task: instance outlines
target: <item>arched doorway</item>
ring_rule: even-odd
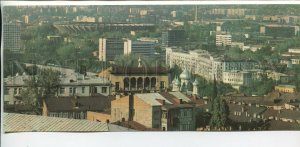
[[[146,77],[144,81],[144,89],[149,90],[150,88],[150,81],[149,77]]]
[[[143,88],[143,79],[144,78],[140,77],[137,79],[137,88],[138,90],[142,90]]]
[[[155,88],[156,86],[156,79],[157,78],[153,77],[151,79],[151,89]]]
[[[136,90],[136,78],[134,77],[130,79],[130,90]]]
[[[129,78],[124,78],[124,90],[127,91],[129,90]]]

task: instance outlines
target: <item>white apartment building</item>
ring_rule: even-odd
[[[231,46],[232,42],[232,36],[228,34],[224,35],[222,34],[217,34],[216,37],[216,46]]]
[[[175,48],[166,48],[166,64],[172,67],[176,65],[183,69],[183,68],[187,68],[192,72],[190,73],[196,74],[208,80],[213,80],[215,76],[217,81],[222,81],[224,80],[223,76],[224,76],[223,72],[229,72],[234,70],[238,70],[242,71],[247,70],[251,70],[255,68],[255,62],[246,60],[245,61],[241,61],[225,60],[221,57],[217,57],[212,55],[207,51],[198,49],[193,51],[185,52]]]
[[[235,89],[239,89],[241,87],[239,86],[245,85],[249,85],[251,83],[252,79],[252,73],[248,71],[244,71],[232,70],[233,71],[229,71],[223,72],[223,82],[232,85]]]
[[[281,60],[280,62],[287,65],[287,67],[291,67],[293,65],[300,64],[300,49],[298,48],[292,48],[288,50],[288,52],[282,54],[281,56]]]

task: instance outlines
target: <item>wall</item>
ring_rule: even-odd
[[[152,128],[152,106],[151,106],[147,104],[136,96],[134,96],[134,107],[135,111],[134,115],[133,120],[149,128]],[[124,118],[126,122],[128,120],[129,104],[129,96],[126,96],[113,101],[112,100],[111,107],[111,114],[112,122],[121,121],[122,121],[122,118]]]
[[[87,120],[96,121],[103,122],[107,122],[107,119],[110,123],[111,121],[111,116],[110,114],[106,114],[97,112],[88,111],[87,114]]]

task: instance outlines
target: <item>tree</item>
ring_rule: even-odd
[[[211,128],[216,129],[224,129],[222,128],[226,127],[228,118],[228,107],[225,101],[220,98],[217,93],[216,79],[214,79],[213,93],[211,101],[212,103],[211,108],[211,112],[212,116],[209,123]]]
[[[60,73],[51,69],[42,69],[44,70],[40,70],[38,75],[32,76],[26,80],[25,81],[25,87],[21,92],[21,96],[24,103],[32,107],[32,110],[39,114],[39,107],[43,99],[46,99],[55,94],[58,90],[60,84],[60,80],[59,75]]]

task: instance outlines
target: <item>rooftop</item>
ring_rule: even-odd
[[[75,111],[92,111],[103,112],[110,109],[111,101],[112,98],[107,96],[99,95],[97,96],[80,96],[74,97],[76,96],[64,97],[54,97],[46,99],[46,103],[47,105],[48,111],[53,112]]]
[[[101,132],[124,131],[132,131],[134,130],[123,127],[111,124],[101,122],[97,122],[86,120],[80,120],[63,118],[59,118],[43,116],[33,115],[29,115],[10,113],[4,113],[3,119],[4,121],[4,125],[3,123],[5,133],[24,132]]]

